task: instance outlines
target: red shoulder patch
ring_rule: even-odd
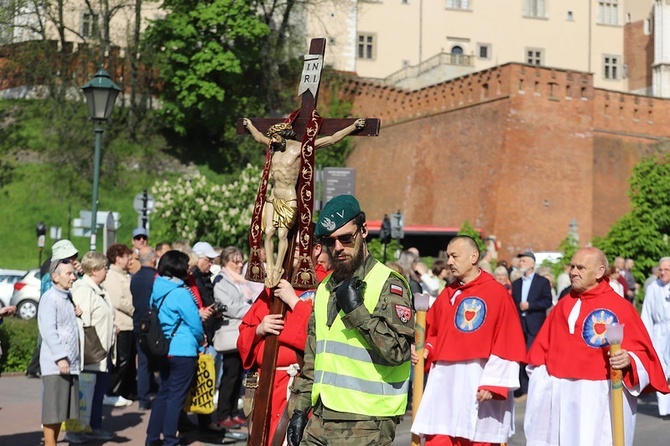
[[[396,314],[401,321],[401,322],[406,323],[411,319],[412,312],[410,308],[406,306],[398,305],[400,304],[395,304],[395,306]]]
[[[403,295],[403,289],[401,286],[392,284],[390,286],[390,291],[393,295],[394,294],[401,296]]]

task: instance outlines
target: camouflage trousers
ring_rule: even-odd
[[[395,437],[396,423],[395,419],[368,420],[350,421],[325,421],[320,417],[313,414],[307,425],[300,445],[311,446],[363,446],[368,445],[373,446],[391,446]]]

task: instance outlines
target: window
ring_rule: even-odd
[[[460,55],[464,54],[463,53],[463,48],[460,46],[456,45],[454,46],[453,46],[451,50],[451,54]]]
[[[603,55],[603,78],[610,80],[617,80],[621,78],[620,60],[620,56],[605,54],[607,55]]]
[[[541,18],[546,18],[545,4],[545,0],[524,0],[524,16],[528,17]]]
[[[458,9],[469,10],[469,6],[470,0],[446,0],[446,8],[451,9]]]
[[[527,64],[534,65],[544,65],[544,50],[536,48],[526,48],[526,55],[525,60]]]
[[[652,33],[653,27],[652,22],[650,18],[646,18],[645,20],[644,18],[644,24],[643,29],[644,35],[651,35]]]
[[[618,21],[619,9],[619,0],[600,0],[598,4],[598,23],[603,24],[612,25],[616,25],[620,22]]]
[[[491,57],[491,46],[490,44],[478,43],[477,46],[477,57],[481,59],[490,59]]]
[[[374,34],[368,34],[362,33],[358,35],[358,42],[357,53],[359,59],[367,59],[371,60],[375,59],[376,53],[376,38]]]
[[[82,25],[82,37],[94,37],[98,36],[99,32],[99,18],[98,14],[85,13],[83,16]]]

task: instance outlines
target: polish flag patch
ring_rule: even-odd
[[[401,321],[401,322],[406,323],[411,319],[412,312],[410,308],[402,305],[395,304],[395,306],[396,314]]]
[[[390,291],[393,295],[394,294],[401,296],[403,295],[403,290],[401,286],[392,284],[390,286]]]

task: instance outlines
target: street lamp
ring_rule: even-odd
[[[108,120],[111,114],[116,99],[121,89],[112,81],[108,72],[102,69],[97,72],[92,80],[82,87],[88,107],[90,118],[95,122],[95,144],[94,167],[91,224],[90,251],[96,251],[97,223],[97,212],[99,179],[100,161],[103,129],[102,124]]]

